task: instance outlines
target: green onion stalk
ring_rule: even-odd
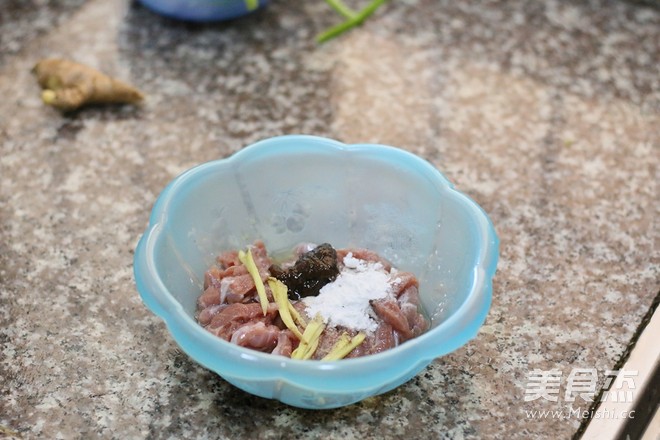
[[[327,41],[343,33],[352,28],[360,25],[370,16],[383,4],[389,0],[373,0],[360,11],[355,11],[350,8],[341,0],[326,0],[327,3],[337,12],[345,18],[345,21],[328,29],[317,36],[317,42],[322,43]]]
[[[259,0],[244,0],[246,7],[249,10],[247,11],[252,11],[257,9],[259,4]]]
[[[328,29],[317,36],[317,42],[322,43],[336,37],[352,28],[359,26],[383,4],[389,0],[373,0],[362,9],[356,12],[341,0],[325,0],[327,4],[331,7],[345,19],[343,22]],[[247,9],[251,12],[259,7],[259,0],[244,0]]]

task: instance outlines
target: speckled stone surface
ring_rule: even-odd
[[[389,3],[363,26],[322,47],[313,42],[314,35],[339,20],[324,3],[276,0],[262,12],[227,24],[191,25],[160,18],[134,3],[117,0],[9,2],[0,14],[0,436],[22,438],[333,438],[338,439],[393,438],[571,438],[582,420],[527,417],[526,410],[568,409],[566,400],[524,402],[527,375],[533,370],[596,368],[599,372],[614,367],[660,288],[660,171],[660,11],[657,3],[614,1],[567,2],[401,0]],[[316,134],[350,142],[379,142],[399,146],[427,158],[489,213],[501,238],[501,259],[495,280],[492,311],[476,340],[438,361],[401,388],[346,408],[320,412],[301,410],[246,394],[191,361],[176,348],[163,323],[142,305],[132,278],[132,253],[157,195],[168,181],[191,165],[229,155],[257,139],[288,133]],[[134,83],[149,96],[143,107],[90,108],[67,116],[43,105],[30,69],[39,58],[55,55],[75,59]]]

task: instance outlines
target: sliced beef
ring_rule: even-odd
[[[428,330],[429,324],[428,320],[420,313],[420,302],[418,290],[417,286],[411,285],[399,297],[397,301],[402,311],[408,322],[413,338],[418,336],[427,330]]]
[[[274,303],[269,304],[266,316],[264,316],[260,303],[253,303],[245,304],[239,303],[231,304],[220,310],[212,318],[206,329],[227,341],[231,340],[234,332],[247,323],[252,323],[261,322],[270,325],[278,314],[277,307]]]
[[[398,334],[399,339],[398,344],[418,336],[427,330],[429,325],[427,320],[420,312],[420,303],[418,289],[415,282],[410,284],[400,295],[397,300],[389,299],[374,301],[371,304],[374,311],[379,318],[391,325]]]
[[[402,342],[411,338],[412,334],[407,318],[396,301],[391,299],[384,299],[370,302],[372,307],[377,316],[387,323],[402,336],[401,341]]]
[[[216,304],[207,307],[201,310],[198,315],[198,321],[202,326],[206,326],[210,323],[214,316],[218,314],[222,310],[228,306],[225,304]]]
[[[256,265],[257,266],[262,277],[265,275],[266,277],[269,275],[268,270],[272,263],[272,261],[268,255],[264,243],[261,241],[256,241],[253,246],[250,247],[251,252]]]
[[[363,344],[366,352],[365,354],[376,354],[394,347],[399,344],[395,334],[395,333],[391,325],[386,322],[380,322],[374,334],[368,337]]]
[[[411,287],[418,288],[419,284],[418,280],[412,273],[408,272],[398,272],[392,276],[392,284],[393,292],[397,298]]]
[[[267,270],[272,263],[265,247],[263,241],[257,240],[250,248],[250,250],[257,266],[261,270],[259,272]],[[239,251],[235,250],[225,252],[219,255],[216,259],[217,264],[220,271],[229,269],[235,266],[242,266],[239,257]]]
[[[253,323],[247,323],[236,329],[231,336],[230,342],[245,347],[266,352],[271,352],[277,345],[281,329],[273,325],[267,325],[262,321],[258,321]]]
[[[205,290],[209,287],[213,285],[217,285],[217,284],[221,278],[221,269],[215,266],[214,266],[205,272],[204,277],[204,288]]]
[[[363,260],[369,262],[377,262],[381,263],[386,271],[390,271],[393,265],[387,260],[379,255],[375,252],[367,249],[359,248],[351,248],[347,249],[337,249],[337,257],[340,262],[343,262],[344,259],[350,252],[355,259]]]
[[[253,278],[249,273],[247,269],[239,260],[237,251],[232,251],[221,254],[217,259],[218,266],[211,267],[205,274],[204,283],[205,288],[214,287],[218,290],[219,294],[220,302],[225,302],[230,304],[237,303],[246,303],[251,302],[256,298],[257,294]],[[269,271],[272,261],[268,255],[263,242],[257,241],[250,249],[261,278],[264,283],[270,275]],[[200,303],[200,307],[204,306]]]
[[[199,297],[197,301],[198,309],[203,309],[211,306],[220,304],[222,302],[221,299],[220,292],[215,286],[211,285],[204,290],[203,294]]]
[[[242,265],[237,265],[231,266],[225,269],[220,270],[218,273],[218,278],[223,279],[221,278],[237,276],[248,274],[248,270],[245,266],[241,264]]]
[[[253,278],[250,274],[246,273],[247,274],[223,278],[220,285],[221,289],[220,290],[223,300],[230,304],[236,303],[245,302],[247,296],[249,300],[255,295],[249,295],[251,292],[256,294],[256,290]]]
[[[291,353],[293,352],[295,346],[297,347],[298,343],[293,333],[289,330],[281,330],[278,336],[277,343],[271,354],[283,356],[287,357],[291,357]]]
[[[229,342],[232,336],[235,331],[245,324],[244,322],[236,321],[228,321],[228,322],[221,324],[223,325],[215,326],[208,325],[204,328],[216,336],[225,340]]]
[[[213,289],[218,292],[219,301],[231,303],[242,302],[253,297],[252,293],[256,293],[254,282],[251,276],[243,265],[239,266],[232,266],[227,269],[212,268],[205,273],[205,291],[202,296],[206,295],[209,289]],[[204,302],[200,303],[198,300],[198,305],[203,306]]]
[[[274,319],[277,314],[277,306],[273,303],[269,304],[266,316],[264,316],[260,303],[255,302],[247,304],[238,303],[229,305],[223,309],[214,317],[209,325],[212,327],[218,327],[232,321],[240,322],[244,323],[256,318],[260,319],[265,318],[270,319],[269,324]]]
[[[237,254],[240,253],[236,250],[231,250],[233,251],[228,251],[221,254],[216,258],[217,263],[224,269],[228,268],[232,266],[236,266],[241,264]]]

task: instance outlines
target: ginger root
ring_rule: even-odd
[[[39,84],[43,90],[41,96],[44,103],[65,111],[71,111],[88,104],[134,104],[144,99],[144,95],[138,90],[130,85],[108,76],[97,70],[85,65],[62,59],[45,59],[38,62],[32,71],[36,76]]]

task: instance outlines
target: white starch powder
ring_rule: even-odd
[[[318,312],[323,318],[325,323],[334,326],[342,326],[361,331],[372,332],[376,330],[377,324],[370,314],[371,307],[368,301],[386,298],[391,294],[390,273],[386,271],[381,263],[364,261],[353,257],[352,253],[348,253],[344,259],[344,268],[333,282],[326,285],[321,289],[318,296],[312,297],[307,297],[303,299],[310,317],[314,317]]]

